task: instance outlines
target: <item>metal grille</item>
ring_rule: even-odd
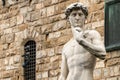
[[[23,63],[24,71],[24,76],[25,80],[35,80],[36,74],[36,45],[35,41],[30,40],[30,41],[27,42],[24,47],[25,53],[23,56],[24,58],[24,65]]]

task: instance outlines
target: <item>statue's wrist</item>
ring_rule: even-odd
[[[79,40],[76,41],[81,45],[82,45],[83,41],[83,39]]]

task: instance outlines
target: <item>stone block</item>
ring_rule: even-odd
[[[44,50],[40,50],[42,51],[37,51],[36,57],[37,59],[46,57],[47,55],[46,51]]]
[[[6,7],[2,8],[0,8],[0,14],[4,14],[8,12],[10,10]]]
[[[6,57],[5,54],[6,56],[5,51],[1,51],[0,58],[1,59]]]
[[[100,21],[94,22],[92,24],[92,29],[94,29],[98,27],[104,26],[104,20]]]
[[[55,49],[55,54],[62,54],[62,52],[63,46],[56,46]]]
[[[115,75],[114,72],[114,67],[110,67],[110,76],[114,76]]]
[[[30,15],[31,17],[31,13],[27,13],[25,17],[24,15],[24,23],[26,23],[26,22],[31,20]]]
[[[104,2],[102,2],[98,4],[91,4],[91,5],[88,10],[90,11],[88,12],[93,12],[104,9]],[[95,0],[93,1],[98,1],[96,0]]]
[[[4,30],[4,34],[10,34],[14,31],[12,29],[14,28],[8,28]]]
[[[61,19],[66,19],[66,15],[63,13],[60,15]]]
[[[47,49],[47,55],[50,57],[55,55],[54,48],[51,48]]]
[[[44,0],[44,3],[43,3],[45,7],[47,7],[51,5],[52,0]]]
[[[97,27],[96,30],[101,34],[99,35],[104,36],[104,27],[103,26],[101,27]]]
[[[57,70],[51,70],[49,71],[49,75],[50,77],[57,76],[58,76],[59,72],[60,74],[59,69],[55,69]],[[57,80],[56,78],[55,80]]]
[[[50,57],[48,57],[44,58],[38,59],[36,63],[39,64],[43,64],[51,62],[50,61]]]
[[[39,67],[39,71],[41,72],[45,71],[49,71],[50,69],[50,63],[45,63],[47,64],[41,64]]]
[[[4,21],[0,21],[0,26],[1,30],[8,28],[9,28],[10,24],[9,25],[9,20],[2,20]]]
[[[94,76],[93,74],[94,78],[95,79],[101,79],[102,77],[102,70],[100,69],[95,69],[94,72]]]
[[[8,78],[12,76],[13,76],[13,71],[4,71],[3,74],[3,78]]]
[[[50,58],[50,62],[54,62],[58,61],[60,57],[58,56],[54,56]]]
[[[42,44],[43,48],[52,48],[58,44],[56,43],[57,41],[56,37],[55,39],[48,40]]]
[[[18,67],[10,65],[7,65],[5,68],[6,71],[13,70],[17,69]]]
[[[59,14],[60,12],[60,10],[59,5],[54,5],[55,7],[54,6],[55,10],[55,14]]]
[[[113,58],[111,59],[106,61],[106,65],[108,66],[112,66],[116,65],[120,63],[120,58]]]
[[[91,3],[97,4],[101,2],[101,0],[90,0]]]
[[[43,6],[43,2],[36,4],[36,9],[41,9],[45,6]]]
[[[49,39],[57,38],[61,36],[61,32],[59,31],[57,32],[49,33],[48,38]]]
[[[42,8],[44,9],[40,9],[40,16],[41,18],[45,18],[47,15],[47,8]]]
[[[53,23],[61,20],[61,16],[59,15],[55,15],[50,17],[49,18],[49,23]]]
[[[5,58],[7,59],[4,59],[4,65],[8,65],[9,63],[9,58]]]
[[[52,32],[52,28],[53,24],[47,24],[49,25],[45,25],[41,27],[41,30],[42,34],[47,34],[51,32]]]
[[[59,8],[60,12],[61,13],[65,12],[66,7],[66,3],[64,2],[63,2],[59,4]],[[59,0],[59,1],[60,1],[61,0]],[[73,1],[74,1],[75,0],[73,0]]]
[[[18,42],[23,40],[24,36],[24,34],[21,30],[20,32],[15,33],[15,41],[19,41]],[[27,36],[29,35],[31,34],[27,34]]]
[[[58,77],[50,77],[49,80],[58,80]]]
[[[24,8],[20,8],[20,14],[23,14],[21,15],[27,14],[28,10],[27,9],[29,8],[26,7],[22,7]]]
[[[8,17],[10,18],[17,15],[19,12],[19,8],[16,4],[15,6],[11,6],[9,9],[9,13]]]
[[[13,42],[15,38],[15,34],[7,34],[6,37],[6,42],[9,43]]]
[[[32,6],[27,7],[27,9],[30,13],[31,12],[35,10],[35,5],[30,5]],[[38,0],[36,0],[36,1],[37,1]]]
[[[43,20],[41,19],[34,21],[29,24],[31,26],[38,27],[40,29],[42,25],[43,25]],[[41,32],[40,30],[38,31]]]
[[[106,59],[110,59],[112,56],[111,52],[107,52],[106,57]]]
[[[11,19],[10,17],[10,27],[11,27],[15,26],[17,21],[16,17],[12,17]]]
[[[66,1],[68,0],[57,0],[60,2]]]
[[[110,70],[108,66],[107,68],[103,68],[103,78],[106,78],[110,76]]]
[[[46,72],[42,72],[42,78],[47,78],[48,76],[48,71],[44,71]]]
[[[41,73],[37,73],[36,78],[38,80],[42,78],[42,74]]]
[[[26,24],[20,24],[22,25],[18,25],[18,27],[17,27],[19,31],[23,31],[28,28],[28,25]]]
[[[3,46],[3,50],[9,49],[8,48],[8,44],[4,44]]]
[[[112,77],[107,79],[105,80],[118,80],[117,77]]]
[[[58,3],[59,0],[52,0],[52,2],[50,3],[54,4]]]
[[[0,59],[0,64],[1,62],[0,67],[1,67],[6,63],[5,60],[7,59]],[[1,72],[1,68],[0,70]]]
[[[66,28],[67,24],[66,26],[66,20],[61,20],[63,21],[56,22],[53,27],[52,30],[55,31],[61,30]]]
[[[65,36],[58,38],[58,39],[56,44],[60,46],[63,45],[71,39],[71,36]]]
[[[17,24],[22,24],[24,20],[24,19],[23,15],[19,14],[17,17]]]
[[[100,21],[104,19],[104,11],[102,10],[98,10],[94,12],[91,12],[88,16],[87,21],[88,23],[98,21]]]
[[[57,61],[55,62],[50,63],[50,70],[54,70],[59,68],[59,63]]]
[[[40,11],[35,11],[31,13],[31,21],[34,21],[39,19],[40,17]]]
[[[21,56],[19,55],[15,55],[13,58],[13,60],[14,64],[19,63],[21,60]]]
[[[114,75],[116,76],[120,75],[120,66],[114,66]]]
[[[101,68],[105,67],[104,61],[102,60],[98,62],[97,61],[95,68]]]
[[[120,57],[119,51],[114,51],[111,53],[111,57],[114,58]]]
[[[9,59],[9,65],[13,65],[14,63],[14,59],[15,58],[11,57]]]
[[[55,11],[55,6],[49,6],[51,7],[47,7],[47,17],[50,16],[54,15]]]

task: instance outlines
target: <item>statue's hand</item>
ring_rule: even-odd
[[[75,29],[74,30],[74,37],[76,41],[81,42],[79,41],[83,40],[83,31],[81,29],[77,28]]]
[[[83,38],[87,41],[91,43],[92,43],[94,38],[93,38],[95,34],[94,35],[92,34],[91,33],[88,29],[87,31],[84,31],[83,34]]]
[[[76,41],[78,41],[80,43],[84,40],[85,40],[91,43],[92,41],[92,37],[94,36],[90,34],[90,31],[80,31],[76,30],[76,34],[77,33],[75,37]]]

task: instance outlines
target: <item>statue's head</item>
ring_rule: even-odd
[[[82,3],[76,2],[78,3],[74,3],[70,5],[67,7],[65,12],[66,18],[70,23],[72,28],[83,28],[85,23],[85,21],[88,15],[88,11],[86,5],[85,7]]]
[[[77,3],[74,3],[68,6],[65,11],[66,19],[67,19],[73,10],[81,10],[84,14],[87,19],[88,14],[88,10],[86,6],[79,2],[75,2]]]

